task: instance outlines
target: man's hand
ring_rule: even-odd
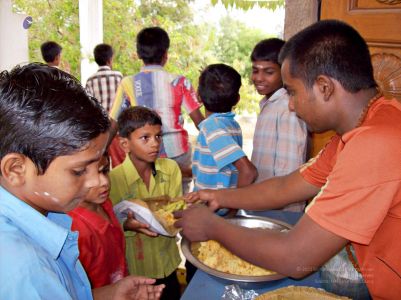
[[[216,190],[204,189],[206,190],[201,190],[194,192],[189,193],[183,196],[184,200],[188,203],[193,203],[197,201],[201,201],[207,204],[210,209],[214,211],[221,207],[219,203],[218,202],[216,194],[217,192]]]
[[[210,234],[214,229],[213,222],[220,220],[212,211],[205,206],[195,204],[197,205],[192,205],[188,208],[184,210],[174,212],[174,217],[179,220],[174,223],[174,226],[178,228],[182,228],[181,234],[186,237],[190,241],[203,241],[207,240],[212,239]]]
[[[153,279],[137,276],[128,276],[111,285],[106,286],[101,288],[93,289],[93,295],[95,300],[155,300],[160,299],[161,293],[165,286],[163,285],[152,285],[155,283],[155,279]]]
[[[149,229],[150,225],[146,224],[140,222],[135,219],[132,212],[128,212],[128,214],[127,218],[124,222],[123,226],[125,231],[126,230],[133,231],[145,234],[146,235],[152,237],[157,237],[158,235],[159,234]]]

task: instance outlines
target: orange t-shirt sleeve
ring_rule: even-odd
[[[307,210],[308,216],[325,229],[354,242],[364,244],[368,244],[385,217],[399,189],[399,175],[393,165],[398,164],[401,168],[401,151],[400,142],[385,136],[387,131],[359,129],[359,128],[343,136],[341,141],[339,136],[334,137],[332,141],[312,163],[301,170],[302,175],[306,181],[322,187],[321,191],[313,200]]]

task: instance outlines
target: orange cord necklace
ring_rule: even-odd
[[[358,122],[356,126],[354,127],[356,128],[360,126],[361,126],[365,119],[367,115],[369,109],[375,101],[377,101],[381,96],[382,98],[382,92],[378,89],[377,88],[377,93],[369,100],[367,104],[362,111],[358,120]]]

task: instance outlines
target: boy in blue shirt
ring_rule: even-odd
[[[78,258],[78,234],[70,230],[71,218],[64,214],[73,209],[82,201],[89,190],[99,184],[98,164],[106,146],[109,135],[110,124],[107,115],[95,99],[89,96],[77,80],[63,71],[40,64],[29,64],[22,67],[16,67],[10,72],[5,71],[0,74],[0,207],[0,294],[2,299],[106,299],[159,299],[162,287],[151,286],[154,280],[141,277],[127,277],[112,285],[92,290],[87,277]]]
[[[205,113],[206,119],[199,124],[199,133],[194,151],[192,171],[194,182],[194,191],[205,189],[214,189],[212,190],[241,187],[254,183],[257,177],[257,170],[247,157],[242,148],[242,132],[240,126],[234,119],[235,115],[231,109],[237,104],[240,99],[239,90],[241,86],[241,78],[239,73],[231,67],[223,64],[214,64],[208,66],[201,74],[199,80],[198,94],[205,107]],[[194,266],[187,261],[185,265],[187,270],[187,283],[191,280],[196,270]],[[221,209],[216,213],[223,215],[227,213],[228,209]]]
[[[238,102],[240,98],[239,91],[241,84],[241,78],[238,72],[231,67],[223,64],[214,64],[208,66],[202,73],[199,80],[198,94],[205,107],[205,111],[206,119],[199,124],[199,134],[197,140],[193,157],[193,165],[192,169],[194,180],[194,191],[205,189],[218,189],[242,187],[250,184],[255,181],[257,175],[257,171],[253,164],[251,163],[242,149],[242,132],[240,126],[234,119],[235,115],[231,110]]]

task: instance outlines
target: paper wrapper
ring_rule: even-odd
[[[114,211],[117,217],[120,221],[124,221],[127,217],[129,210],[134,214],[135,219],[144,224],[148,224],[151,230],[161,235],[173,237],[178,233],[179,229],[174,227],[171,221],[169,223],[166,219],[166,216],[162,216],[154,213],[162,207],[170,203],[180,200],[181,199],[173,199],[167,196],[161,196],[163,197],[158,197],[142,199],[133,199],[121,201],[121,202],[114,206]],[[171,214],[169,217],[171,218]]]

